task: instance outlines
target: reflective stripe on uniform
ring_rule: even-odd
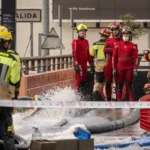
[[[0,65],[0,84],[9,84],[9,82],[7,81],[5,81],[5,79],[7,72],[9,68],[9,66],[1,64]]]
[[[14,133],[14,127],[11,125],[10,127],[9,125],[7,131],[10,132]]]
[[[9,68],[9,66],[2,64],[0,64],[0,84],[4,84],[8,85],[9,83],[9,81],[5,81],[5,79],[7,72]]]

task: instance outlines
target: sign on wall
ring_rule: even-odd
[[[39,9],[17,9],[16,12],[16,21],[19,22],[41,22],[41,10]],[[1,15],[1,11],[0,9],[0,13]]]
[[[17,22],[41,22],[41,10],[39,9],[18,9],[16,13],[16,18]]]
[[[2,16],[1,14],[2,18],[2,25],[3,25],[9,29],[12,34],[13,40],[14,41],[10,42],[10,49],[11,49],[15,50],[16,40],[15,41],[16,35],[16,16],[15,18],[16,10],[16,0],[10,0],[12,1],[8,0],[2,0],[2,14],[1,12]]]
[[[53,0],[53,19],[58,19],[58,5],[61,5],[62,7],[62,18],[65,19],[70,19],[70,9],[72,8],[74,11],[74,19],[79,19],[84,20],[82,19],[89,20],[100,20],[100,19],[104,20],[115,19],[119,19],[119,16],[127,13],[131,13],[136,19],[147,20],[145,19],[150,19],[150,0],[81,0]]]

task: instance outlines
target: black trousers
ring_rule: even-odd
[[[12,108],[6,107],[0,107],[0,139],[3,140],[3,145],[4,146],[0,146],[0,149],[1,150],[5,149],[3,150],[16,150],[14,140],[13,122],[12,117]],[[3,148],[1,149],[1,147]]]

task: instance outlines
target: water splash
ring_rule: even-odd
[[[24,118],[25,114],[21,113],[17,113],[13,115],[14,122],[14,126],[16,131],[16,134],[18,134],[27,140],[31,141],[31,135],[33,131],[32,128],[33,126],[39,128],[43,135],[43,138],[52,139],[61,139],[68,138],[70,139],[77,138],[73,136],[73,132],[76,127],[80,127],[85,128],[85,124],[78,124],[77,122],[72,126],[67,126],[67,128],[57,129],[53,128],[54,123],[55,124],[62,119],[67,118],[65,119],[70,119],[74,120],[75,118],[74,117],[83,114],[81,113],[80,113],[79,109],[41,109],[34,115],[25,119]],[[68,87],[61,89],[60,87],[56,90],[50,90],[45,94],[43,95],[45,100],[66,101],[75,101],[80,99],[80,96],[76,94],[74,90],[70,87]],[[129,137],[122,137],[116,136],[114,135],[113,137],[109,136],[92,135],[92,139],[93,137],[94,139],[95,144],[108,143],[119,143],[124,141],[125,142],[131,140],[131,138]],[[143,149],[136,146],[132,146],[130,147],[125,149],[128,150],[134,149],[138,150],[142,150]],[[92,112],[86,115],[89,120],[91,118],[89,117],[94,117],[95,113]],[[111,148],[110,150],[125,150],[123,149],[115,148]],[[83,116],[82,119],[83,121]]]

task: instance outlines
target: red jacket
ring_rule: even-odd
[[[150,94],[147,94],[143,96],[138,100],[142,102],[143,101],[149,101],[150,103]]]
[[[112,62],[113,64],[113,68],[128,69],[132,68],[137,69],[138,65],[138,50],[137,45],[129,41],[130,42],[125,42],[121,41],[117,43],[114,48],[113,53],[113,57]]]
[[[120,41],[116,39],[112,37],[113,38],[108,38],[106,41],[104,48],[105,55],[106,53],[107,55],[107,66],[108,64],[111,68],[112,64],[112,57],[114,45],[118,42]],[[122,39],[121,38],[121,40],[122,40]]]
[[[78,39],[74,39],[72,42],[72,51],[74,58],[74,65],[76,66],[84,64],[86,64],[88,61],[91,66],[93,66],[93,64],[92,59],[89,52],[89,45],[88,40],[84,39],[76,38]]]

